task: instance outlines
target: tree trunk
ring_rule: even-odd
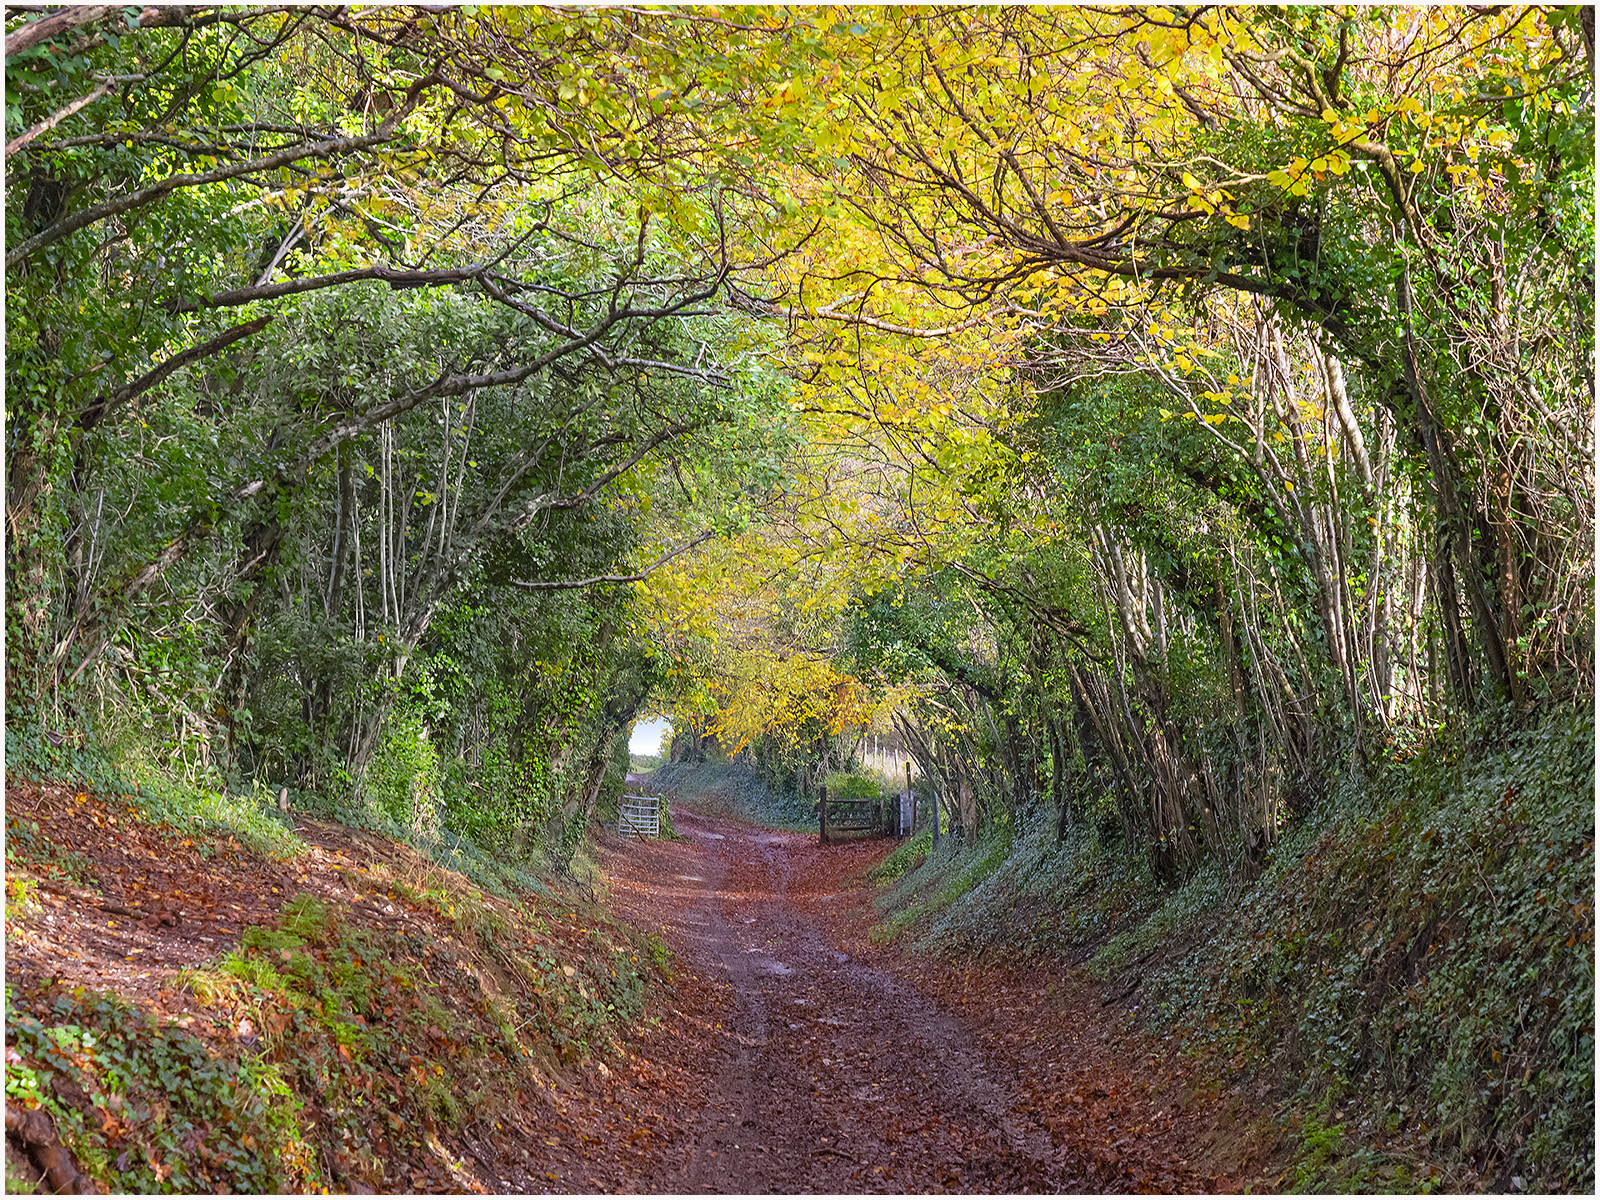
[[[41,710],[54,690],[53,672],[46,668],[52,659],[48,643],[50,630],[49,559],[43,547],[44,511],[52,490],[45,450],[59,432],[45,416],[13,422],[8,432],[11,450],[8,456],[6,508],[6,695],[14,703],[31,699]]]
[[[1066,741],[1060,720],[1050,716],[1045,722],[1052,764],[1052,797],[1057,809],[1056,839],[1058,843],[1064,842],[1066,833],[1073,816],[1071,799],[1066,790]]]

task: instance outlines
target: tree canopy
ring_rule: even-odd
[[[844,759],[860,730],[897,731],[964,831],[1051,803],[1061,832],[1091,824],[1164,871],[1267,842],[1331,767],[1412,752],[1458,714],[1502,704],[1517,715],[1593,693],[1593,22],[1590,8],[797,8],[251,7],[7,9],[7,718],[52,728],[148,720],[167,753],[245,777],[375,797],[400,820],[429,811],[482,838],[582,824],[630,721],[657,708],[733,750],[786,759],[797,787]]]

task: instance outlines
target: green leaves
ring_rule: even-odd
[[[187,1030],[159,1026],[146,1014],[111,995],[58,987],[51,996],[48,982],[8,1002],[7,1039],[15,1042],[7,1067],[7,1097],[36,1104],[52,1113],[60,1135],[105,1182],[149,1192],[287,1189],[308,1186],[307,1149],[296,1126],[301,1103],[287,1089],[275,1065],[248,1056],[237,1062],[216,1058]],[[75,1094],[82,1100],[68,1104],[57,1097]]]

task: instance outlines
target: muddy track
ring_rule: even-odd
[[[1198,1085],[1174,1053],[1126,1024],[1096,985],[1060,964],[1004,958],[952,966],[871,943],[871,889],[862,872],[892,848],[886,841],[822,848],[814,835],[773,832],[675,810],[683,841],[598,838],[612,908],[638,932],[658,934],[672,950],[669,978],[659,979],[642,1014],[577,1065],[540,1074],[510,1107],[480,1110],[444,1151],[434,1146],[403,1176],[413,1188],[600,1193],[955,1191],[1240,1191],[1272,1185],[1248,1118],[1255,1100],[1238,1087]],[[221,837],[185,838],[136,820],[124,805],[8,781],[7,808],[19,844],[46,835],[52,854],[79,873],[71,884],[40,877],[38,911],[7,923],[7,983],[18,985],[45,972],[64,982],[111,990],[237,1054],[246,1051],[240,1010],[198,1001],[177,972],[207,965],[248,926],[270,922],[289,897],[307,891],[348,910],[353,923],[407,921],[423,936],[450,946],[451,924],[435,910],[394,899],[393,907],[361,879],[368,863],[401,873],[433,871],[410,849],[335,826],[302,821],[309,852],[291,865],[263,860]],[[538,899],[551,942],[573,957],[611,946],[615,930]],[[452,998],[470,1005],[474,983],[459,974]],[[652,951],[640,945],[635,959],[647,972]]]
[[[771,832],[678,810],[675,823],[688,843],[617,844],[608,858],[618,912],[645,928],[659,928],[676,951],[678,968],[708,982],[714,999],[694,1071],[702,1090],[683,1137],[660,1147],[638,1189],[653,1192],[705,1193],[913,1191],[1008,1192],[1125,1190],[1127,1179],[1092,1177],[1094,1157],[1055,1134],[1016,1065],[989,1051],[965,1018],[886,966],[841,949],[836,927],[843,907],[858,927],[866,918],[858,873],[883,847],[819,847],[813,835]],[[1169,1179],[1178,1190],[1206,1190],[1204,1181],[1176,1166]]]
[[[686,920],[698,928],[701,954],[721,967],[732,986],[734,1003],[711,1093],[678,1177],[658,1180],[663,1187],[690,1192],[850,1190],[881,1183],[920,1191],[958,1182],[963,1169],[996,1184],[1042,1186],[1049,1167],[1049,1135],[1040,1125],[1011,1114],[1019,1099],[1015,1088],[972,1046],[962,1025],[885,972],[862,964],[829,944],[808,908],[823,903],[813,894],[790,895],[792,856],[811,840],[801,835],[763,833],[688,819],[679,825],[703,849],[704,889]],[[983,1145],[961,1144],[975,1130]]]

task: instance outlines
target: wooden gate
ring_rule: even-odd
[[[826,787],[820,787],[819,792],[819,830],[821,844],[826,845],[866,837],[878,836],[883,831],[882,802],[877,799],[829,799]]]

